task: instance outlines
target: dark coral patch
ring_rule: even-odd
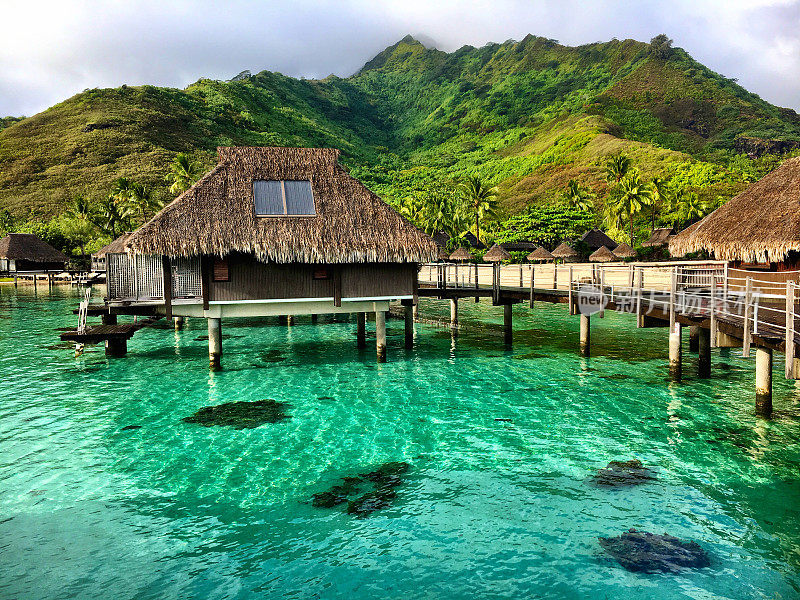
[[[636,485],[656,480],[657,478],[654,472],[648,468],[644,467],[639,460],[634,459],[627,461],[612,461],[604,468],[599,470],[594,478],[594,482],[599,486],[618,487]]]
[[[704,568],[710,565],[709,557],[700,545],[693,541],[684,541],[667,534],[659,535],[632,529],[618,537],[608,538],[599,537],[599,545],[622,566],[629,571],[653,573],[658,572],[669,572],[674,573],[686,568]]]
[[[205,427],[218,426],[229,426],[235,429],[252,429],[268,423],[277,423],[290,419],[291,415],[286,414],[285,409],[290,406],[286,403],[269,399],[250,402],[234,402],[201,408],[193,415],[182,419],[183,422],[201,425]]]

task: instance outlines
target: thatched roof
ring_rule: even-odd
[[[505,260],[509,260],[512,256],[501,245],[495,244],[490,250],[485,253],[484,257],[484,261],[489,262],[500,262]]]
[[[537,249],[532,252],[527,256],[527,260],[532,261],[548,261],[556,259],[550,252],[540,245]]]
[[[107,245],[101,248],[91,256],[97,258],[101,258],[110,253],[114,254],[117,253],[125,253],[125,245],[128,239],[132,234],[132,232],[125,232]]]
[[[49,245],[34,234],[18,233],[11,233],[0,240],[0,258],[4,259],[19,260],[27,260],[32,262],[49,263],[56,263],[61,262],[65,263],[69,260],[67,256],[58,250]]]
[[[688,253],[704,250],[713,253],[714,257],[721,260],[741,260],[747,262],[781,262],[790,251],[800,251],[800,157],[786,160],[780,167],[753,184],[699,222],[670,239],[669,248],[673,255],[682,256]]]
[[[621,243],[614,249],[613,253],[616,257],[621,258],[631,258],[637,255],[636,251],[629,245],[626,243]]]
[[[565,243],[562,243],[551,253],[554,258],[568,259],[566,258],[575,258],[579,256],[578,252],[573,249],[572,247]]]
[[[456,261],[460,261],[471,260],[473,257],[469,251],[462,247],[460,247],[453,252],[449,257],[450,260]]]
[[[610,250],[606,246],[602,246],[589,256],[589,260],[593,262],[609,262],[617,260],[617,256]]]
[[[513,251],[531,251],[536,249],[538,245],[534,242],[527,240],[516,240],[518,241],[506,242],[501,244],[504,249],[510,252]]]
[[[653,232],[649,239],[641,244],[646,247],[655,247],[665,245],[668,243],[670,237],[676,234],[674,228],[656,228]]]
[[[584,234],[581,238],[581,241],[585,243],[590,249],[598,249],[603,246],[612,249],[616,248],[617,243],[604,232],[597,229],[591,229]]]
[[[135,253],[175,256],[211,255],[222,256],[232,252],[253,253],[259,261],[285,263],[425,262],[437,259],[439,249],[431,238],[414,227],[372,192],[351,176],[338,162],[339,151],[332,149],[249,147],[218,148],[218,165],[131,235],[124,247]],[[276,216],[256,217],[254,208],[254,180],[310,180],[316,216]]]

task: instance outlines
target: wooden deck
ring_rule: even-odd
[[[77,343],[92,344],[108,341],[127,340],[131,338],[138,330],[151,325],[161,317],[152,317],[154,318],[144,319],[133,323],[111,324],[103,324],[87,326],[83,332],[79,332],[77,329],[61,333],[59,338],[63,341],[72,341]]]

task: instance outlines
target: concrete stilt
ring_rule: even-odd
[[[365,332],[366,322],[366,312],[357,312],[357,349],[364,349],[366,346],[366,336]]]
[[[127,340],[122,338],[117,338],[115,339],[110,339],[105,341],[105,352],[106,356],[115,357],[122,357],[126,355],[127,351]]]
[[[311,322],[312,324],[316,324],[318,321],[318,314],[312,314],[311,317]]]
[[[579,342],[580,354],[586,357],[590,356],[590,316],[585,314],[580,314],[580,338]]]
[[[692,352],[698,352],[699,348],[699,333],[701,328],[696,325],[691,325],[689,329],[689,350]]]
[[[404,306],[405,334],[405,348],[409,349],[413,348],[414,323],[413,314],[413,307],[409,305]]]
[[[175,317],[173,317],[174,328],[176,331],[181,330],[184,328],[185,324],[185,317],[179,316]]]
[[[221,319],[217,318],[208,318],[208,332],[210,368],[215,369],[221,368],[222,344]]]
[[[378,362],[386,362],[387,349],[386,346],[386,311],[379,311],[381,310],[375,312],[376,333],[376,342],[377,358]]]
[[[762,416],[769,417],[772,412],[772,378],[773,354],[772,349],[767,348],[757,347],[756,350],[756,413]]]
[[[450,301],[450,325],[452,329],[457,330],[458,326],[458,298],[452,298]]]
[[[702,328],[698,328],[698,377],[703,378],[708,378],[711,374],[711,357],[710,334],[710,330]]]
[[[104,313],[101,317],[102,324],[113,325],[118,324],[118,318],[116,314]]]
[[[287,315],[287,325],[291,326],[292,325],[294,324],[294,316],[292,315]]]
[[[419,318],[419,305],[418,303],[413,305],[413,319],[416,320]]]
[[[673,381],[680,381],[682,377],[682,328],[680,324],[676,323],[670,332],[669,337],[669,366],[670,376]]]
[[[512,311],[514,305],[510,304],[503,305],[504,313],[503,331],[504,333],[504,342],[506,346],[511,346],[513,342]]]

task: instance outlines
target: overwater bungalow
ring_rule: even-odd
[[[555,256],[542,246],[540,246],[532,252],[527,256],[527,260],[531,262],[549,262],[555,260]]]
[[[764,269],[775,271],[795,270],[800,267],[800,157],[786,160],[782,165],[743,191],[700,221],[669,239],[669,249],[674,256],[681,256],[693,252],[706,251],[717,259],[732,262],[734,266]]]
[[[11,233],[0,240],[0,272],[12,274],[27,272],[63,271],[69,259],[65,254],[54,248],[34,234],[20,233]]]
[[[363,345],[365,313],[375,313],[378,358],[385,361],[386,345],[385,320],[390,301],[399,300],[406,304],[408,323],[416,297],[418,264],[436,259],[439,250],[433,239],[414,227],[344,169],[338,162],[339,151],[332,149],[243,147],[218,148],[218,165],[126,239],[123,252],[107,253],[108,305],[113,314],[144,314],[206,318],[208,322],[210,362],[218,367],[221,354],[221,318],[357,312],[359,344]]]
[[[651,235],[646,241],[642,243],[642,247],[659,247],[666,246],[671,238],[677,233],[674,228],[655,228]]]
[[[107,245],[101,248],[91,256],[91,270],[95,272],[106,272],[106,256],[110,253],[125,253],[125,244],[132,232],[125,232]]]

